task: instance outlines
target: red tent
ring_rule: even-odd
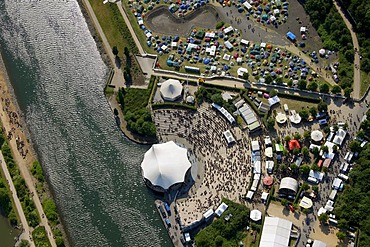
[[[273,184],[273,178],[271,176],[267,176],[263,179],[263,183],[265,186],[269,186]]]
[[[290,140],[288,144],[289,146],[289,150],[291,151],[295,149],[296,148],[300,149],[301,148],[299,142],[296,140]]]

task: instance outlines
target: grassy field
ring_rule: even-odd
[[[366,72],[361,71],[361,82],[360,93],[360,97],[362,97],[363,96],[367,89],[370,85],[370,73],[368,74],[364,73]]]
[[[117,46],[119,52],[119,56],[123,56],[124,47],[128,47],[132,53],[137,53],[138,50],[127,26],[116,5],[114,4],[103,4],[103,1],[97,0],[89,0],[89,1],[100,24],[104,32],[111,47]]]

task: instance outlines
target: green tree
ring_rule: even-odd
[[[330,89],[328,85],[325,83],[324,83],[320,85],[319,91],[322,93],[328,93]]]
[[[297,131],[294,135],[294,140],[300,141],[302,137],[300,133],[298,132]]]
[[[281,200],[281,204],[282,206],[286,206],[288,203],[287,199],[283,198]]]
[[[331,92],[334,94],[340,93],[341,91],[341,90],[340,86],[336,85],[332,87]]]
[[[319,191],[319,187],[317,185],[313,185],[315,186],[312,186],[312,190],[316,193],[320,192]]]
[[[113,52],[114,56],[117,56],[119,52],[117,47],[115,45],[112,49],[112,54]]]
[[[310,166],[306,164],[302,165],[299,167],[299,169],[300,173],[304,176],[308,175],[310,170]]]
[[[344,96],[348,98],[350,98],[351,94],[353,90],[350,88],[345,88],[344,91]]]
[[[346,236],[346,234],[344,232],[340,231],[336,233],[337,238],[341,241],[345,240]]]
[[[17,246],[20,247],[30,247],[30,243],[26,240],[22,239],[19,245]]]
[[[293,151],[293,155],[298,155],[300,152],[301,151],[297,148],[294,148]]]
[[[302,185],[302,189],[303,191],[307,191],[310,187],[308,183],[304,182]]]
[[[267,75],[265,78],[265,83],[267,84],[271,84],[273,81],[273,79],[271,75]]]
[[[291,137],[289,136],[285,136],[284,139],[287,144],[291,139]]]
[[[300,115],[302,119],[306,121],[308,119],[309,115],[309,112],[308,114],[307,110],[304,109],[300,111],[299,114]]]
[[[316,158],[319,154],[319,149],[316,147],[315,146],[312,150],[312,152]]]
[[[316,91],[318,88],[318,84],[315,82],[311,82],[310,84],[309,82],[307,89],[311,91]]]
[[[311,135],[310,131],[306,130],[304,132],[303,138],[304,136],[304,140],[309,141],[311,140]]]
[[[293,83],[292,80],[289,80],[287,83],[288,87],[292,87]]]
[[[309,150],[306,146],[304,147],[303,147],[301,151],[303,156],[306,158],[310,157],[309,156]]]
[[[323,129],[323,131],[325,134],[329,134],[330,132],[330,127],[329,126],[325,126]]]
[[[311,166],[311,169],[314,171],[319,171],[319,167],[318,167],[317,163],[313,163]]]
[[[322,213],[319,217],[318,215],[318,218],[320,222],[321,223],[326,224],[329,218],[329,217],[326,213]]]
[[[322,145],[321,149],[324,153],[328,153],[329,150],[327,146],[323,145]]]
[[[211,96],[211,98],[212,102],[221,106],[223,106],[224,101],[221,95],[222,94],[215,94]]]
[[[328,107],[327,103],[321,100],[318,105],[318,107],[317,107],[319,112],[324,112],[322,111],[327,112],[328,108]]]
[[[354,152],[360,152],[361,150],[361,145],[360,147],[361,143],[359,141],[355,140],[354,140],[350,142],[349,146],[351,151]]]
[[[274,129],[275,121],[275,119],[271,117],[270,116],[267,120],[267,126],[266,127],[270,130]]]
[[[311,107],[309,110],[309,111],[311,115],[311,116],[315,117],[317,113],[317,108],[315,107]]]
[[[307,86],[307,81],[302,79],[300,81],[299,79],[298,85],[297,85],[300,90],[305,90]]]
[[[306,215],[310,214],[309,213],[309,209],[305,208],[301,211]]]
[[[345,219],[343,218],[338,220],[338,226],[337,224],[338,228],[339,228],[343,230],[347,229],[348,227],[348,221]]]
[[[276,89],[272,89],[269,93],[270,97],[273,97],[278,95],[278,91]]]
[[[249,73],[243,73],[243,74],[242,78],[247,81],[248,81],[249,77]]]
[[[279,76],[279,77],[276,78],[276,83],[279,85],[283,84],[283,78]]]

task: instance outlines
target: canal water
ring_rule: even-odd
[[[120,246],[171,246],[171,242],[155,209],[153,196],[146,188],[141,178],[140,163],[148,147],[135,144],[127,140],[117,128],[111,111],[103,93],[104,82],[108,70],[101,58],[78,5],[75,0],[0,0],[0,45],[3,58],[19,104],[49,180],[71,241],[72,246]]]
[[[17,237],[19,233],[19,231],[13,228],[10,224],[7,218],[3,217],[5,216],[0,215],[0,234],[1,246],[7,247],[11,247],[14,246],[15,240]]]

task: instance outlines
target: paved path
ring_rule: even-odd
[[[131,34],[131,35],[135,42],[140,54],[144,54],[146,53],[142,47],[142,46],[134,30],[126,13],[122,6],[122,5],[121,1],[118,1],[117,4],[119,10]]]
[[[28,169],[27,161],[21,156],[17,149],[16,138],[12,138],[9,142],[13,155],[16,164],[17,164],[21,174],[25,181],[30,193],[34,195],[32,199],[34,202],[41,221],[40,225],[45,227],[46,232],[48,236],[49,241],[52,247],[56,247],[56,243],[46,217],[43,217],[45,214],[37,192],[35,188],[34,182],[29,170]],[[5,133],[9,133],[13,126],[10,126],[8,116],[1,106],[0,108],[2,124],[5,129]],[[20,138],[24,140],[26,138]]]
[[[342,18],[350,32],[352,38],[353,46],[356,52],[355,51],[354,58],[354,75],[353,82],[354,80],[353,89],[353,98],[356,99],[360,99],[361,78],[360,69],[360,55],[359,53],[360,49],[358,41],[356,34],[353,30],[353,26],[342,11],[340,6],[338,5],[337,1],[333,0],[334,6],[335,6]]]
[[[112,64],[114,67],[114,75],[111,84],[116,86],[117,91],[119,87],[124,87],[124,82],[125,82],[122,71],[116,64],[115,56],[112,51],[111,47],[105,35],[89,2],[89,0],[83,0],[84,3],[91,19],[92,20],[96,30],[101,38],[102,42],[103,42],[104,48],[110,59]]]
[[[23,231],[20,237],[20,239],[24,239],[29,241],[30,242],[30,246],[35,246],[33,242],[31,241],[30,240],[30,228],[29,226],[22,207],[12,180],[3,156],[2,152],[0,152],[0,163],[4,174],[9,186],[10,191],[12,195],[15,206],[15,210],[16,210],[21,222]]]

